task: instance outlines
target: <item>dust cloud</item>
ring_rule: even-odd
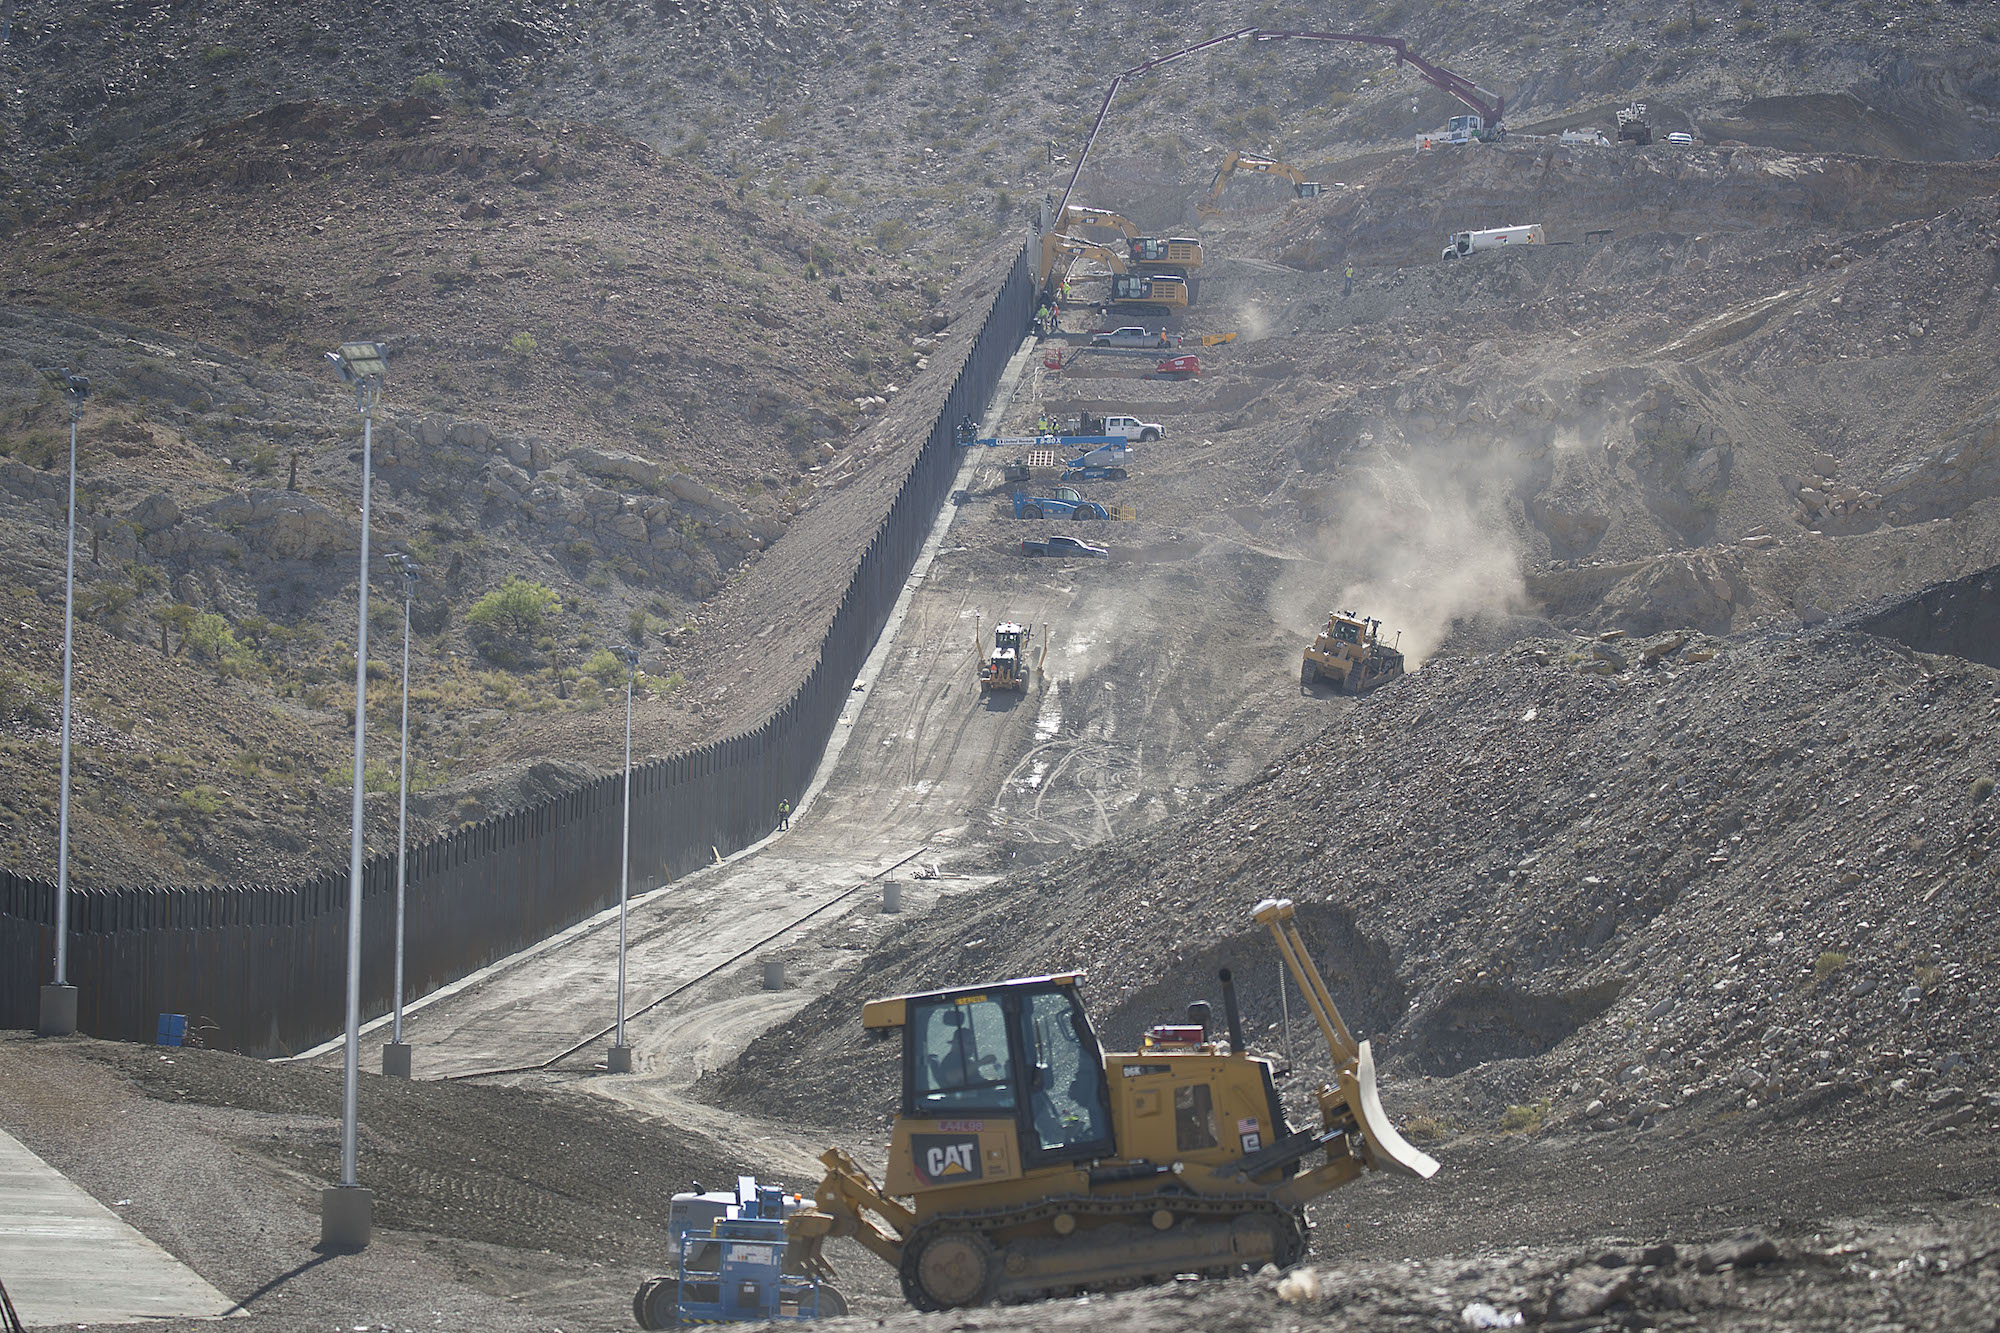
[[[1381,619],[1384,641],[1398,643],[1413,670],[1435,651],[1457,619],[1518,613],[1529,606],[1519,556],[1497,509],[1503,477],[1458,454],[1413,454],[1393,459],[1377,453],[1366,465],[1343,472],[1339,497],[1330,503],[1326,517],[1303,543],[1307,559],[1296,562],[1274,583],[1266,603],[1273,620],[1293,634],[1309,637],[1324,627],[1328,611],[1345,610]]]

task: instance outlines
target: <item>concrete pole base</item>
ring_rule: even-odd
[[[896,914],[901,912],[901,885],[895,881],[884,882],[882,891],[881,910],[882,914]]]
[[[607,1059],[607,1072],[615,1074],[630,1074],[633,1069],[633,1052],[631,1047],[615,1045],[609,1049]]]
[[[77,1030],[78,990],[74,985],[48,984],[41,986],[39,1016],[36,1031],[38,1035],[49,1036],[73,1035]]]
[[[390,1042],[382,1046],[382,1073],[386,1076],[407,1079],[411,1078],[412,1060],[412,1048],[410,1044]]]
[[[785,987],[785,966],[782,959],[768,959],[763,962],[763,989],[767,991],[782,991]]]
[[[326,1188],[322,1190],[322,1224],[320,1248],[326,1252],[352,1253],[367,1249],[372,1237],[372,1191],[358,1185]]]

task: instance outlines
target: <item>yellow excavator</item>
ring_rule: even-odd
[[[1057,266],[1075,258],[1091,258],[1103,263],[1111,270],[1109,294],[1103,304],[1107,310],[1125,310],[1141,314],[1170,314],[1191,304],[1188,283],[1184,275],[1134,270],[1134,263],[1108,247],[1051,230],[1042,237],[1038,281],[1046,294],[1059,280],[1056,275]]]
[[[1308,690],[1323,679],[1338,691],[1360,695],[1405,674],[1405,659],[1399,650],[1400,634],[1395,645],[1382,645],[1379,640],[1381,623],[1379,619],[1359,616],[1350,611],[1330,612],[1327,625],[1304,651],[1300,685]]]
[[[1316,198],[1326,191],[1322,183],[1307,180],[1297,169],[1273,159],[1258,157],[1232,150],[1225,158],[1215,174],[1209,194],[1197,203],[1197,215],[1212,216],[1222,213],[1218,201],[1228,180],[1237,170],[1279,177],[1291,183],[1294,197],[1301,199]]]
[[[981,693],[997,690],[1025,692],[1030,674],[1031,626],[1005,621],[995,625],[993,650],[987,654],[976,620],[975,625],[975,651],[980,657],[979,678]],[[1033,666],[1034,673],[1040,673],[1046,653],[1046,626],[1044,626],[1044,645]]]
[[[787,1217],[787,1270],[831,1277],[821,1246],[830,1237],[851,1237],[897,1269],[906,1299],[919,1310],[952,1309],[1160,1281],[1191,1272],[1220,1276],[1297,1263],[1307,1251],[1306,1202],[1374,1170],[1428,1179],[1439,1164],[1401,1138],[1381,1107],[1370,1043],[1354,1041],[1303,942],[1290,900],[1265,900],[1255,908],[1326,1038],[1335,1081],[1317,1088],[1314,1124],[1290,1126],[1276,1091],[1274,1060],[1248,1051],[1229,970],[1219,971],[1227,1038],[1210,1031],[1206,1003],[1190,1005],[1188,1023],[1154,1026],[1135,1053],[1102,1051],[1080,999],[1081,973],[1067,973],[890,997],[864,1004],[862,1026],[878,1038],[901,1040],[901,1098],[882,1187],[843,1150],[828,1150],[813,1205]]]
[[[1142,235],[1138,227],[1123,216],[1111,211],[1070,204],[1065,207],[1057,231],[1067,232],[1073,226],[1100,227],[1117,231],[1125,238],[1131,263],[1140,268],[1173,268],[1185,273],[1198,271],[1203,264],[1204,254],[1201,241],[1194,237],[1150,237]]]

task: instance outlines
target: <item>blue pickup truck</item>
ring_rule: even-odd
[[[1020,551],[1023,556],[1036,557],[1070,557],[1107,558],[1109,554],[1108,548],[1072,537],[1059,535],[1043,539],[1029,539],[1021,542]]]
[[[1015,518],[1040,519],[1046,517],[1067,518],[1079,520],[1110,518],[1106,507],[1083,496],[1072,487],[1059,486],[1051,497],[1034,497],[1018,491],[1012,497]]]

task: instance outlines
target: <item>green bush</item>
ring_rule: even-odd
[[[1983,802],[1991,796],[1996,787],[1996,779],[1990,775],[1983,775],[1975,778],[1970,787],[1970,797],[1973,803],[1977,804]]]
[[[220,675],[246,675],[253,669],[255,660],[249,649],[236,638],[228,621],[216,613],[200,611],[189,621],[183,635],[183,647],[197,660],[209,665]]]
[[[583,669],[586,674],[596,679],[606,689],[625,684],[628,671],[627,665],[608,649],[598,649],[586,662]]]
[[[531,638],[542,630],[550,618],[562,612],[559,594],[545,585],[510,574],[501,585],[478,598],[466,614],[467,623],[479,629],[522,638]]]
[[[224,796],[218,789],[209,784],[202,783],[181,791],[175,799],[183,813],[197,820],[206,821],[221,813],[224,807]]]
[[[411,95],[429,98],[439,98],[446,95],[449,85],[445,75],[438,72],[430,72],[414,77],[410,86]]]

